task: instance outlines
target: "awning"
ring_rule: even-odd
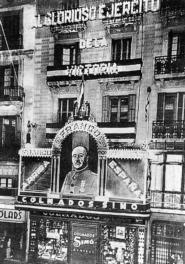
[[[147,152],[142,150],[134,149],[109,149],[107,154],[107,158],[120,159],[132,159],[139,160],[143,159],[147,157]]]

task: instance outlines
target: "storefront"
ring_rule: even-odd
[[[26,254],[26,236],[27,232],[26,215],[25,211],[20,210],[0,208],[0,257],[1,261],[4,261],[4,263],[9,263],[12,261],[19,261],[19,264],[20,262],[25,260]]]
[[[30,211],[29,249],[28,258],[31,263],[37,259],[37,263],[94,264],[100,263],[105,264],[115,263],[140,264],[145,264],[145,246],[147,234],[147,226],[150,215],[150,207],[146,198],[147,188],[146,184],[147,170],[147,151],[140,149],[109,149],[108,141],[95,122],[84,120],[75,120],[67,123],[57,134],[53,142],[52,149],[39,149],[29,148],[20,150],[20,165],[21,163],[19,194],[16,208]]]
[[[134,204],[125,204],[125,209],[122,209],[120,213],[115,213],[116,210],[110,209],[105,213],[105,209],[93,210],[86,208],[79,209],[80,206],[72,206],[71,210],[67,208],[63,210],[56,207],[51,209],[44,207],[38,210],[36,205],[27,205],[37,210],[30,209],[30,230],[29,253],[29,258],[30,262],[37,260],[37,263],[46,263],[95,264],[99,263],[106,264],[114,263],[141,264],[145,263],[145,241],[147,232],[146,228],[149,215],[147,212],[147,206],[143,206]],[[65,200],[64,203],[78,202],[72,200]],[[77,203],[81,205],[87,203],[82,200]],[[102,203],[98,202],[94,204],[100,207]],[[142,207],[143,213],[139,213]],[[108,204],[109,208],[114,205]],[[28,197],[24,201],[29,201]],[[138,206],[139,210],[135,208]]]
[[[171,215],[158,213],[153,213],[151,221],[152,222],[151,229],[151,263],[184,263],[185,256],[184,252],[185,240],[185,228],[184,221],[185,219],[183,215]]]

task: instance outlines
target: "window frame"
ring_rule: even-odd
[[[156,161],[151,163],[151,166],[155,165],[156,167],[161,166],[161,175],[158,174],[160,173],[155,173],[155,175],[154,176],[152,172],[151,191],[158,191],[164,193],[185,193],[185,183],[184,164],[184,155],[181,153],[164,153],[159,155],[161,155],[161,160]],[[167,166],[181,166],[181,176],[180,174],[181,179],[180,190],[170,190],[166,188],[167,186],[168,177],[169,177],[167,173]],[[171,155],[172,156],[181,156],[182,160],[181,162],[179,161],[168,161],[168,157]],[[162,181],[161,184],[161,188],[157,188],[156,183],[159,176]],[[152,166],[151,169],[152,171]]]
[[[159,121],[163,121],[172,122],[177,120],[179,121],[183,121],[185,118],[185,93],[181,92],[173,93],[173,92],[171,93],[158,93],[157,109],[157,113],[156,120]],[[176,106],[175,104],[174,109],[173,118],[168,120],[169,119],[165,118],[165,114],[166,98],[170,96],[174,96],[176,101]],[[168,115],[171,116],[173,115]]]
[[[68,119],[71,115],[73,113],[73,109],[69,109],[70,105],[70,103],[74,105],[74,103],[77,99],[77,97],[72,97],[70,98],[59,98],[58,101],[58,122],[63,125],[67,122]],[[66,101],[66,111],[64,110],[63,109],[64,101]],[[64,115],[62,114],[66,114],[66,120],[63,120],[62,116]]]
[[[7,44],[4,38],[4,35],[1,28],[0,29],[0,50],[8,50],[8,48],[11,50],[18,49],[22,49],[23,47],[23,9],[19,9],[19,10],[10,11],[0,12],[0,19],[2,23],[5,34],[7,39],[8,45],[10,47],[7,47]],[[7,24],[7,30],[6,28],[6,24],[4,24],[8,21],[9,23],[9,27]],[[13,23],[10,22],[13,21]],[[6,19],[9,18],[8,20]]]
[[[80,53],[79,42],[76,42],[72,43],[63,44],[61,43],[56,43],[54,49],[54,63],[55,67],[65,66],[70,65],[76,65],[80,63]],[[69,62],[65,63],[64,63],[63,59],[64,55],[63,53],[64,49],[69,50]],[[75,52],[75,54],[72,53]]]
[[[136,94],[129,94],[127,95],[113,96],[109,96],[109,122],[114,123],[126,123],[135,122],[136,114]],[[117,115],[117,121],[113,121],[111,118],[111,112],[112,114],[111,107],[111,100],[113,100],[116,99],[118,100],[118,105],[117,110],[118,108]],[[121,100],[123,99],[127,99],[128,101],[127,107],[127,111],[126,111],[121,112]],[[121,113],[125,113],[127,112],[127,119],[122,119],[121,121]]]
[[[132,45],[132,37],[131,37],[127,36],[129,37],[117,38],[113,38],[112,41],[112,50],[111,55],[112,61],[118,62],[120,61],[129,60],[131,59]],[[120,43],[120,52],[117,51],[119,41]]]

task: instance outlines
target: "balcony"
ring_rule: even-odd
[[[159,56],[155,58],[155,78],[158,79],[163,78],[161,79],[172,77],[180,77],[185,76],[185,55],[180,55],[182,56]]]
[[[154,123],[153,121],[152,132],[152,138],[163,139],[184,139],[185,137],[185,121],[155,121]]]
[[[170,209],[175,209],[184,210],[185,208],[185,194],[183,194],[179,192],[169,192],[155,191],[151,191],[151,208]]]
[[[162,0],[161,3],[161,13],[164,14],[171,16],[177,16],[181,14],[185,14],[185,4],[184,0]]]
[[[19,86],[11,86],[7,87],[4,87],[0,89],[0,101],[23,101],[24,92],[23,87]]]

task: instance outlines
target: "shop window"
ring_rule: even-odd
[[[130,38],[126,38],[122,39],[113,39],[112,42],[112,60],[117,62],[119,61],[126,60],[130,59],[131,55],[131,43],[132,39]]]
[[[54,59],[54,63],[56,67],[60,67],[62,65],[66,65],[79,64],[80,62],[80,55],[79,44],[77,43],[73,44],[66,45],[60,44],[56,44],[55,46]]]
[[[71,115],[72,115],[74,106],[74,102],[76,101],[76,98],[65,98],[63,99],[59,99],[59,112],[58,110],[59,123],[65,124],[68,120]]]
[[[127,95],[129,96],[110,97],[107,96],[103,97],[103,116],[104,122],[118,122],[122,123],[127,122],[135,122],[135,115],[136,99],[136,95]]]
[[[151,165],[152,178],[151,185],[151,190],[153,191],[174,192],[181,192],[181,190],[183,183],[183,179],[182,175],[183,173],[182,169],[183,163],[183,155],[167,154],[165,155],[159,155],[157,160]],[[174,177],[175,175],[175,179],[174,181]]]
[[[12,188],[13,186],[13,180],[10,178],[0,178],[0,188]]]
[[[18,49],[22,48],[22,33],[21,35],[22,27],[22,16],[21,12],[15,11],[13,12],[9,12],[1,13],[0,16],[1,23],[0,28],[0,50],[14,49]]]
[[[168,52],[169,56],[172,56],[185,55],[185,32],[174,32],[170,31],[169,36],[169,48]]]
[[[157,116],[157,121],[173,121],[177,120],[179,121],[184,120],[185,110],[185,94],[183,93],[159,93],[158,96]]]
[[[167,222],[158,221],[154,221],[152,225],[152,232],[151,236],[152,240],[151,249],[151,264],[155,264],[176,263],[184,263],[185,259],[184,258],[184,250],[185,236],[185,232],[184,223]]]
[[[144,241],[144,237],[145,231],[143,227],[138,228],[138,227],[132,225],[132,226],[127,225],[123,226],[119,225],[115,225],[109,226],[105,225],[102,227],[103,241],[102,258],[102,262],[100,262],[104,264],[111,263],[119,264],[122,263],[132,263],[134,264],[139,263],[143,264],[144,262],[144,243],[145,242],[141,242],[142,239]],[[138,252],[139,250],[140,254],[138,256]]]
[[[34,260],[38,259],[42,263],[61,263],[66,264],[68,263],[67,259],[68,255],[68,236],[69,238],[68,222],[63,221],[55,219],[45,218],[40,218],[35,221],[31,219],[31,228],[30,255]]]

